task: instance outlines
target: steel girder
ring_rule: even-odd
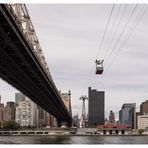
[[[15,17],[10,14],[9,10],[6,5],[0,5],[0,77],[22,92],[36,103],[47,111],[60,121],[66,121],[71,124],[71,117],[64,104],[62,101],[58,91],[53,82],[52,78],[48,76],[41,64],[35,55],[32,49],[32,48],[26,39],[24,35],[18,26],[14,18]]]

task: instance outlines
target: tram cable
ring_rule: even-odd
[[[105,30],[103,34],[99,48],[97,53],[96,60],[98,58],[99,52],[101,52],[102,47],[104,40],[108,27],[109,24],[112,16],[115,5],[114,3],[113,6],[112,6],[110,14],[106,25]]]
[[[145,6],[143,6],[143,7],[140,12],[140,13],[136,19],[134,23],[134,26],[131,26],[129,30],[131,31],[128,33],[128,34],[119,48],[120,50],[117,51],[116,55],[114,55],[114,59],[113,57],[111,62],[110,60],[110,63],[107,65],[106,66],[107,71],[104,73],[107,73],[108,72],[110,67],[112,66],[110,65],[114,62],[112,61],[115,60],[115,57],[116,59],[119,55],[119,54],[125,46],[126,45],[128,41],[131,37],[136,28],[144,15],[148,9],[148,6],[144,9]]]
[[[136,4],[135,7],[134,7],[132,12],[126,23],[119,36],[116,42],[111,50],[110,54],[108,54],[107,58],[108,60],[108,57],[111,57],[113,53],[113,52],[120,40],[124,33],[125,33],[126,29],[130,22],[134,14],[134,13],[138,6],[138,4]],[[107,63],[107,62],[106,61],[106,63]]]
[[[119,27],[122,21],[123,17],[125,13],[125,11],[127,8],[128,4],[126,4],[124,8],[120,18],[118,22],[117,26],[114,32],[109,44],[108,44],[107,48],[111,47],[111,45],[115,37]],[[106,59],[107,51],[106,54],[104,56],[104,61]]]
[[[108,56],[107,55],[107,54],[105,54],[105,58],[106,56],[108,57],[113,57],[111,55],[113,54],[113,50],[115,50],[117,45],[121,39],[123,35],[124,35],[126,30],[130,23],[133,18],[133,16],[138,6],[138,4],[136,4],[133,9],[131,14],[122,30],[117,40],[113,46],[113,47],[110,53],[110,56],[109,55],[109,53]],[[144,7],[143,7],[140,12],[138,16],[136,18],[133,24],[135,25],[131,25],[130,29],[130,33],[129,31],[128,35],[124,41],[128,40],[131,35],[134,31],[140,21],[146,10],[146,8],[143,12]],[[127,4],[126,4],[122,12],[122,14],[119,21],[118,20],[118,24],[114,33],[110,41],[111,41],[110,44],[112,43],[113,39],[114,39],[120,25],[122,21],[123,17],[125,13],[125,11],[127,8]],[[113,13],[114,6],[113,4],[111,11],[110,16],[105,29],[101,42],[100,47],[101,47],[100,49],[102,48],[103,42],[107,31],[107,27],[108,28],[111,17],[112,12]],[[110,62],[110,58],[109,59],[109,61],[108,58],[107,58],[106,63],[107,67],[106,65],[107,72],[110,67],[107,66],[110,64],[112,64],[108,62]],[[91,77],[91,73],[93,69],[92,68],[89,75],[89,79]],[[118,9],[118,14],[119,12],[119,7]],[[87,84],[89,80],[88,78],[87,82]],[[123,45],[119,47],[121,47],[124,45],[122,44]],[[120,49],[119,53],[121,51]],[[98,58],[98,53],[97,56]],[[113,58],[112,60],[114,60]],[[117,14],[116,15],[117,17]]]
[[[115,27],[116,21],[117,23],[117,20],[121,7],[122,4],[120,4],[118,8],[115,16],[113,22],[108,36],[105,42],[106,42],[105,46],[103,47],[104,51],[103,49],[104,52],[102,53],[102,57],[104,57],[105,51],[107,52],[106,49],[107,51],[107,46],[110,39],[113,31]]]
[[[100,51],[101,52],[101,50],[108,27],[109,24],[113,13],[113,10],[114,10],[115,4],[113,4],[110,13],[109,13],[109,17],[107,21],[107,24],[106,24],[105,30],[103,34],[101,41],[100,43],[99,49],[98,48],[97,57],[98,57]],[[88,84],[88,82],[91,76],[91,74],[93,72],[94,64],[92,65],[92,68],[91,68],[87,81],[86,81],[86,86]],[[96,58],[97,59],[97,58]]]

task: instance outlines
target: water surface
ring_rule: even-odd
[[[148,144],[148,136],[0,136],[0,144]]]

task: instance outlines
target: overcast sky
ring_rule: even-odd
[[[100,46],[104,31],[113,5],[105,4],[54,4],[29,4],[27,7],[44,54],[54,81],[58,89],[64,92],[71,90],[72,96],[72,108],[73,114],[77,113],[81,114],[81,108],[82,102],[78,99],[82,95],[88,95],[88,87],[90,86],[94,89],[105,91],[105,113],[108,118],[109,111],[112,110],[116,113],[116,118],[118,118],[118,111],[120,110],[123,103],[136,103],[138,112],[139,108],[139,105],[148,98],[148,40],[147,42],[148,34],[148,11],[146,11],[136,27],[136,18],[146,10],[147,5],[138,5],[134,13],[129,22],[128,21],[135,6],[134,4],[126,6],[124,5],[115,5],[101,50]],[[2,96],[2,101],[5,102],[10,100],[14,100],[14,93],[18,90],[16,90],[0,79],[0,93]],[[95,75],[95,62],[97,55],[99,52],[99,58],[103,59],[105,54],[108,55],[104,60],[104,71],[103,75]],[[121,18],[121,22],[115,35],[113,42],[110,42],[120,20]],[[124,31],[117,45],[115,45],[123,29]],[[125,8],[125,12],[122,19],[121,17]],[[132,32],[135,24],[136,29]],[[124,29],[127,24],[127,27]]]

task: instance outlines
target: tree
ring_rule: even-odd
[[[3,129],[9,129],[13,130],[14,129],[18,129],[20,127],[19,124],[14,121],[4,121],[3,124]]]
[[[0,130],[2,126],[2,122],[0,120]]]
[[[139,129],[138,131],[140,135],[145,131],[143,129]]]

